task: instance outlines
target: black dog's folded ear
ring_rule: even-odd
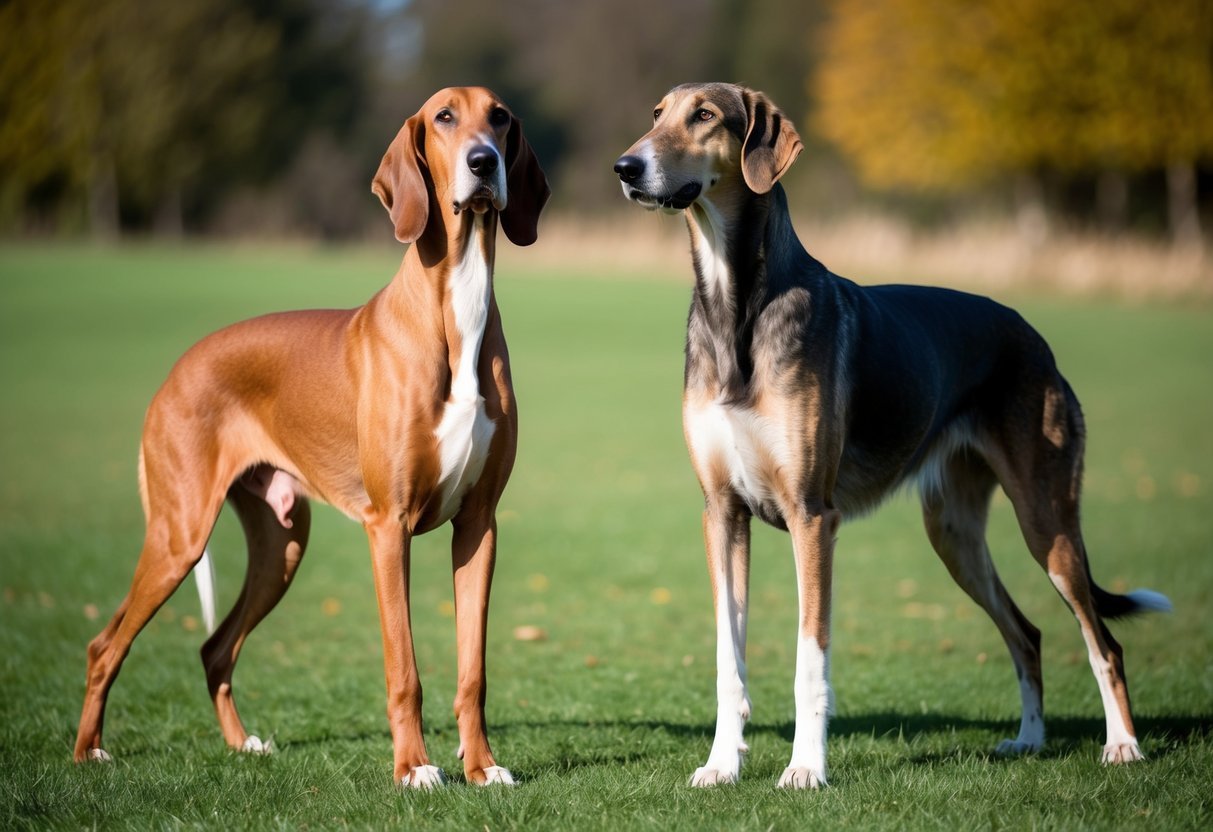
[[[378,196],[394,223],[395,235],[400,242],[411,243],[420,237],[428,223],[429,205],[429,194],[423,170],[426,166],[424,154],[424,120],[419,112],[407,120],[387,149],[372,183],[372,192]]]
[[[508,199],[506,207],[500,214],[502,228],[510,241],[519,246],[530,246],[537,238],[537,226],[540,214],[551,193],[546,177],[522,131],[521,121],[515,117],[508,132],[506,154]]]
[[[747,129],[742,149],[742,172],[747,185],[755,192],[760,194],[767,193],[784,174],[795,160],[803,148],[803,143],[791,122],[779,111],[765,94],[747,89],[744,93],[748,119]]]

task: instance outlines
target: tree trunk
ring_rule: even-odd
[[[1202,235],[1197,196],[1197,185],[1194,165],[1190,162],[1174,162],[1167,166],[1168,220],[1173,244],[1177,246],[1191,246],[1201,243]]]
[[[169,188],[167,192],[163,194],[158,204],[153,223],[154,230],[157,235],[176,239],[182,237],[184,233],[184,226],[181,191],[179,187],[174,186]]]
[[[1108,170],[1100,174],[1096,183],[1096,213],[1100,227],[1105,233],[1114,234],[1122,230],[1126,223],[1128,203],[1128,183],[1124,174],[1119,171]]]
[[[120,232],[119,199],[115,168],[111,157],[106,152],[93,152],[89,175],[88,198],[89,230],[96,237],[111,239],[118,237]]]
[[[1049,221],[1045,203],[1043,185],[1039,176],[1031,172],[1022,172],[1016,177],[1014,191],[1017,229],[1022,240],[1028,247],[1035,247],[1044,242],[1049,233]]]

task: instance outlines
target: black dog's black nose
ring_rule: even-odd
[[[472,172],[478,176],[488,176],[496,171],[499,163],[499,157],[494,149],[485,145],[480,145],[470,150],[467,156],[467,163]]]
[[[630,183],[638,179],[644,174],[645,168],[645,162],[637,156],[625,155],[618,159],[614,166],[614,170],[623,182]]]

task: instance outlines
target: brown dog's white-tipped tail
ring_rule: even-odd
[[[193,572],[199,595],[203,621],[208,636],[215,631],[215,593],[214,589],[215,577],[213,563],[207,546],[194,568]]]

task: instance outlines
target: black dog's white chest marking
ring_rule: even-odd
[[[792,464],[792,446],[786,425],[745,406],[713,402],[703,405],[688,403],[684,412],[684,422],[691,453],[701,471],[714,465],[722,466],[734,490],[753,509],[770,502],[778,502],[779,492],[778,475]]]

